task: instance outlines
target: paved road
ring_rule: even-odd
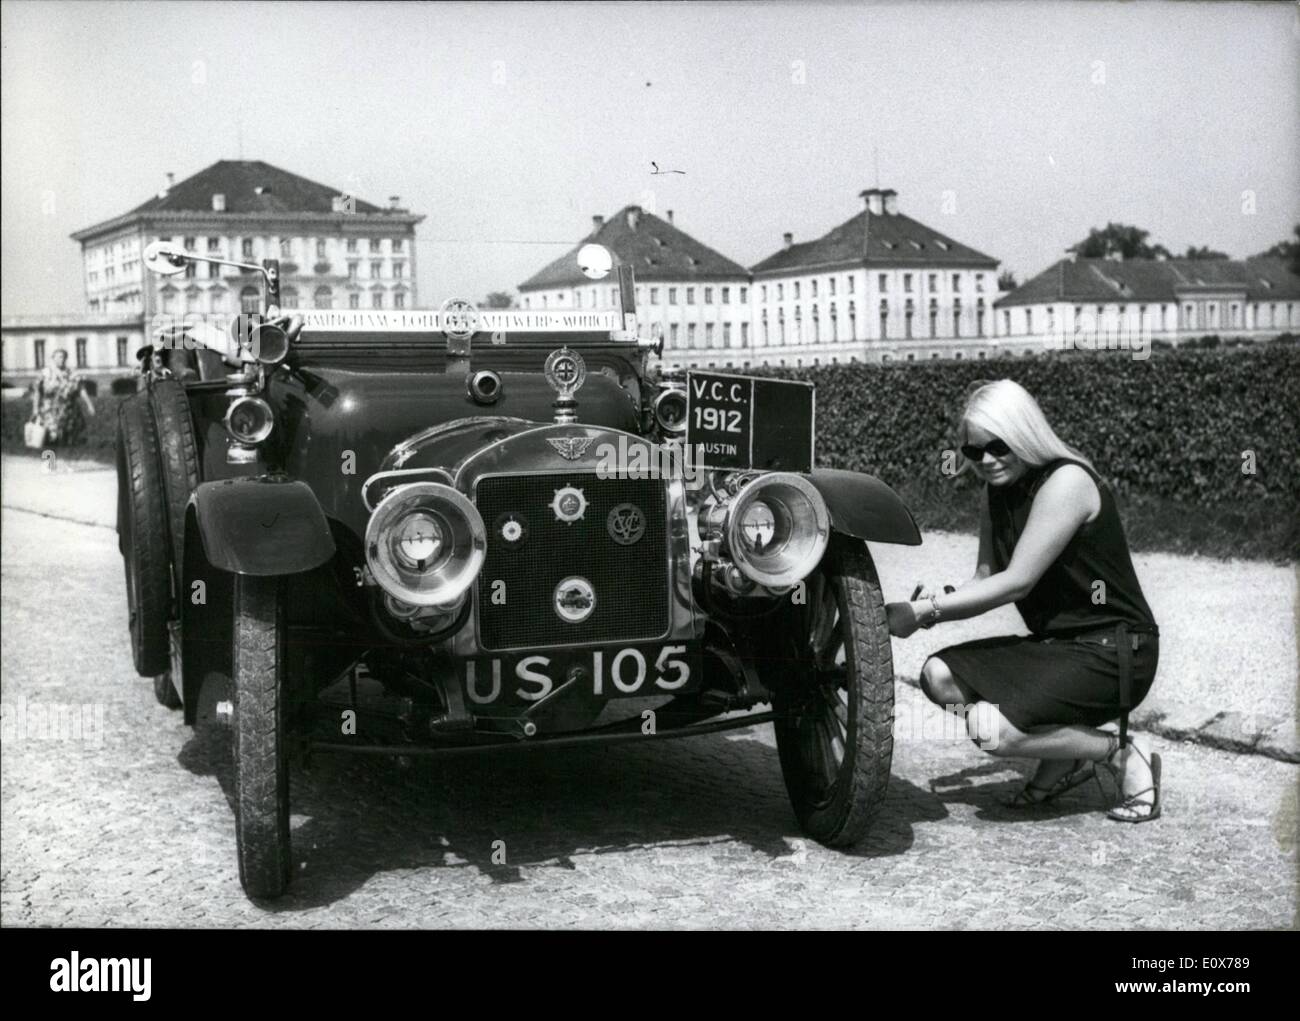
[[[7,722],[21,709],[29,726],[0,742],[0,920],[6,925],[360,927],[1042,927],[1292,927],[1297,923],[1296,766],[1256,756],[1235,755],[1190,744],[1164,742],[1166,817],[1149,826],[1124,826],[1103,819],[1097,794],[1081,788],[1059,810],[1026,820],[996,806],[1019,782],[1021,765],[984,757],[963,740],[943,739],[937,714],[910,687],[899,685],[899,735],[889,798],[870,840],[851,853],[829,851],[801,837],[787,804],[769,728],[660,744],[418,763],[406,770],[387,760],[317,759],[311,769],[293,772],[296,876],[291,894],[271,908],[252,906],[240,893],[234,859],[230,767],[220,732],[187,730],[131,671],[120,566],[111,529],[5,510],[3,517],[3,697]],[[83,707],[81,738],[44,736],[38,723],[55,706]]]

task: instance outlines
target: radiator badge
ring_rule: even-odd
[[[554,496],[550,506],[558,520],[567,524],[571,524],[583,518],[587,506],[587,502],[583,490],[572,486],[565,486],[554,491]]]
[[[593,441],[592,437],[580,436],[572,436],[568,437],[548,437],[547,442],[566,460],[575,461],[582,457],[587,449]]]
[[[608,514],[606,524],[608,533],[615,543],[626,546],[633,545],[643,537],[646,525],[644,515],[638,507],[630,503],[622,503],[615,506]]]
[[[522,516],[511,512],[505,512],[497,517],[494,527],[506,548],[513,549],[521,547],[528,536],[528,523]]]
[[[571,576],[561,581],[554,590],[553,602],[556,613],[563,620],[570,623],[579,623],[587,619],[595,609],[595,593],[591,584],[585,579],[579,576]]]

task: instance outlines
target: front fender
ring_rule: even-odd
[[[921,545],[922,538],[913,518],[906,506],[892,488],[874,476],[845,470],[817,468],[807,476],[826,501],[833,529],[859,539],[906,545]]]
[[[322,565],[334,555],[335,545],[325,515],[308,484],[274,476],[258,476],[201,483],[190,498],[196,512],[202,547],[208,562],[219,569],[242,575],[273,576],[300,573]]]

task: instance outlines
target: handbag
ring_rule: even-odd
[[[45,426],[33,418],[24,425],[24,442],[26,447],[32,449],[42,449],[45,445],[47,431]]]

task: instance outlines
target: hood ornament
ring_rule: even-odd
[[[555,424],[570,424],[576,422],[576,411],[577,403],[574,397],[585,381],[586,367],[581,355],[565,346],[551,352],[544,363],[544,373],[548,383],[557,393],[557,398],[553,403]]]

